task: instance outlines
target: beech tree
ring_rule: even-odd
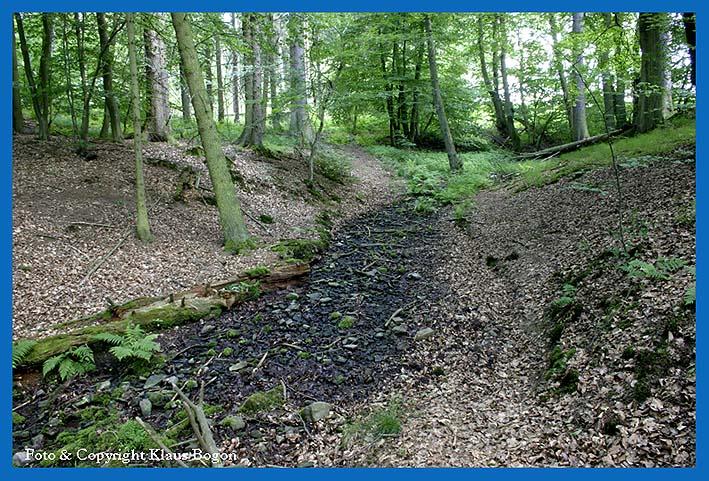
[[[208,169],[213,186],[224,239],[224,246],[227,250],[237,252],[249,244],[249,235],[245,224],[240,205],[221,145],[212,114],[208,99],[205,85],[198,59],[191,28],[184,13],[171,13],[172,21],[176,34],[180,56],[191,97],[200,136],[206,159]]]
[[[148,87],[149,110],[147,120],[147,127],[149,139],[154,142],[163,142],[168,140],[170,133],[169,79],[167,69],[167,49],[164,41],[158,32],[151,28],[145,28],[143,32],[146,60],[146,75]],[[159,22],[157,16],[152,15],[148,18],[154,22]]]

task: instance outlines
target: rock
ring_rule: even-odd
[[[164,391],[156,391],[148,393],[148,400],[151,402],[152,406],[159,407],[163,407],[172,397],[171,393]]]
[[[177,376],[171,376],[165,379],[165,380],[168,385],[177,384],[179,380]]]
[[[408,332],[408,328],[404,325],[396,325],[398,326],[394,326],[391,330],[394,334],[401,335],[406,335]]]
[[[97,384],[96,389],[97,392],[101,392],[105,391],[109,389],[111,385],[111,380],[107,380]]]
[[[21,467],[26,465],[30,463],[31,461],[27,454],[26,450],[17,452],[13,455],[12,462],[13,467]]]
[[[406,276],[408,277],[415,280],[419,280],[423,277],[417,272],[411,272]]]
[[[299,299],[300,296],[295,292],[289,292],[285,297],[286,300],[291,301]]]
[[[317,301],[321,299],[322,295],[322,294],[318,292],[315,292],[307,294],[307,297],[312,301]]]
[[[246,425],[246,424],[242,416],[227,416],[221,423],[222,425],[230,428],[234,431],[242,430]]]
[[[248,367],[248,362],[242,360],[237,363],[230,366],[229,369],[230,372],[237,372],[242,370]]]
[[[328,303],[332,301],[332,298],[328,297],[322,297],[321,299],[320,297],[320,302],[323,303]]]
[[[141,410],[141,414],[145,417],[149,417],[152,413],[152,404],[150,400],[146,398],[144,398],[139,402],[139,406]]]
[[[40,449],[44,444],[45,436],[41,433],[31,438],[31,446],[36,449]]]
[[[316,422],[323,419],[328,416],[332,408],[330,404],[326,402],[316,401],[318,402],[314,402],[302,409],[300,413],[304,420],[311,422]]]
[[[359,347],[358,346],[357,344],[345,344],[344,343],[343,348],[350,350],[355,350]]]
[[[145,383],[143,388],[145,389],[149,389],[157,385],[167,377],[165,374],[152,374],[154,375],[149,376]]]
[[[216,328],[215,326],[210,324],[205,324],[207,325],[204,325],[200,332],[200,335],[205,335],[210,333],[214,331]]]
[[[414,341],[418,341],[427,339],[431,337],[435,334],[435,332],[432,328],[428,327],[418,330],[414,337]]]

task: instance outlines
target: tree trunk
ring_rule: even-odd
[[[421,71],[423,60],[424,44],[420,43],[417,48],[414,75],[414,84],[412,96],[412,105],[410,117],[410,125],[409,130],[410,134],[409,138],[411,142],[417,143],[420,136],[420,123],[419,119],[420,115],[419,84],[421,76]],[[355,109],[355,128],[356,126],[356,115],[357,113]]]
[[[117,142],[123,141],[120,122],[120,112],[113,88],[113,83],[112,64],[113,60],[107,30],[107,26],[105,14],[96,12],[101,50],[105,50],[102,67],[104,92],[106,105],[112,133],[112,139]]]
[[[245,72],[244,77],[244,98],[245,104],[244,127],[237,142],[241,146],[246,140],[252,136],[253,124],[253,107],[254,103],[253,86],[253,69],[248,67],[253,65],[253,51],[247,50],[243,57],[244,68]],[[242,18],[242,31],[245,45],[251,45],[252,41],[253,32],[251,24],[251,16],[245,13]]]
[[[435,47],[432,36],[431,16],[425,15],[425,25],[428,48],[428,55],[430,72],[434,101],[445,146],[449,161],[449,166],[452,171],[462,170],[462,163],[457,155],[445,112],[440,90],[437,73],[436,56]]]
[[[502,103],[498,91],[494,87],[488,71],[485,55],[484,42],[483,15],[478,15],[478,37],[477,42],[482,76],[485,87],[490,95],[493,106],[495,118],[495,125],[499,127],[505,124]]]
[[[386,58],[382,50],[380,57],[380,61],[382,73],[385,84],[384,86],[385,90],[386,108],[389,120],[389,136],[391,145],[395,146],[397,142],[397,129],[394,111],[393,96],[393,89],[387,73],[386,62]]]
[[[153,240],[149,224],[143,167],[142,148],[141,119],[141,108],[136,50],[137,51],[135,36],[135,13],[126,13],[130,78],[134,135],[135,164],[136,186],[136,206],[137,210],[136,231],[137,237],[143,242],[149,242]]]
[[[22,109],[21,96],[17,59],[15,33],[15,28],[13,22],[12,31],[12,77],[13,125],[13,130],[18,133],[24,133],[25,129],[24,124],[24,118]]]
[[[249,24],[249,36],[248,38],[250,50],[251,69],[250,82],[251,86],[248,93],[252,96],[247,101],[247,113],[250,105],[251,114],[250,127],[243,138],[240,143],[243,146],[249,146],[257,149],[263,149],[263,138],[265,126],[265,118],[263,104],[263,70],[260,41],[259,37],[260,33],[259,25],[260,21],[258,14],[247,14],[243,24]]]
[[[77,46],[77,60],[81,82],[81,102],[83,108],[88,94],[87,85],[85,53],[85,26],[85,14],[74,13],[74,23]],[[81,128],[79,130],[79,137],[87,141],[88,129],[88,112],[82,108]],[[83,117],[86,116],[86,121]]]
[[[576,100],[573,109],[573,141],[582,140],[589,137],[589,133],[586,120],[585,93],[585,88],[583,76],[585,74],[584,65],[583,49],[581,35],[583,33],[584,21],[584,13],[580,12],[574,12],[572,18],[573,18],[572,31],[574,35],[574,68],[572,68],[572,74],[576,81]]]
[[[696,86],[696,17],[694,13],[686,12],[683,15],[683,22],[686,40],[689,51],[690,61],[690,77],[692,86]]]
[[[290,13],[289,17],[290,49],[291,73],[291,80],[290,84],[292,97],[290,130],[291,134],[296,136],[303,141],[311,142],[313,134],[307,111],[307,102],[306,79],[305,67],[303,59],[303,22],[298,13]]]
[[[20,42],[20,48],[23,59],[23,64],[31,95],[33,110],[38,123],[41,126],[42,109],[40,103],[40,95],[35,81],[27,43],[24,30],[23,20],[20,13],[16,13],[14,14]]]
[[[219,212],[225,248],[231,251],[240,251],[250,241],[234,186],[220,142],[209,104],[202,74],[197,56],[191,29],[184,13],[171,13],[173,25],[175,29],[181,58],[190,92],[210,176],[213,186]]]
[[[556,13],[549,13],[549,19],[554,57],[554,66],[558,75],[568,123],[570,132],[573,132],[573,107],[571,102],[571,98],[565,72],[562,61],[561,49],[558,45],[558,36],[559,30],[556,21]]]
[[[149,140],[155,142],[164,142],[168,140],[170,133],[169,79],[166,67],[167,63],[167,56],[166,47],[162,37],[152,30],[145,28],[144,37],[146,60],[146,75],[149,88],[148,93],[150,106],[148,116],[148,130]]]
[[[71,79],[71,72],[69,58],[67,23],[68,14],[60,14],[62,19],[62,50],[65,78],[65,87],[72,125],[72,131],[75,139],[78,139],[79,133],[77,122],[74,91]]]
[[[615,84],[611,71],[609,53],[609,48],[605,42],[599,46],[599,66],[601,70],[604,110],[603,114],[604,118],[605,127],[607,131],[615,130],[615,105],[616,95],[614,90]],[[608,31],[612,25],[612,14],[609,12],[602,13],[604,21],[604,28]]]
[[[506,51],[507,37],[506,22],[504,14],[499,14],[497,18],[499,22],[501,32],[500,49],[500,72],[503,85],[504,99],[504,111],[506,130],[512,142],[513,150],[518,151],[520,148],[520,139],[514,125],[514,116],[507,73],[506,60]]]
[[[205,51],[205,67],[204,67],[206,83],[206,91],[209,105],[210,109],[210,114],[214,119],[214,104],[213,83],[212,60],[212,51],[211,47],[208,42]]]
[[[665,57],[661,43],[661,32],[662,14],[656,13],[640,13],[638,21],[638,28],[641,53],[641,61],[640,80],[637,95],[637,108],[635,116],[635,125],[636,131],[642,133],[653,129],[663,122],[664,62]]]
[[[223,122],[225,118],[225,110],[224,89],[222,65],[222,59],[221,44],[219,36],[215,35],[215,53],[216,63],[217,85],[217,118],[219,122]]]
[[[232,68],[231,72],[232,94],[232,105],[234,117],[234,122],[237,123],[240,121],[239,98],[239,83],[238,60],[237,50],[235,48],[232,50],[231,63]],[[236,13],[231,13],[232,26],[235,33],[237,32]]]
[[[189,90],[186,80],[186,76],[183,68],[180,63],[180,78],[181,100],[183,119],[186,122],[190,121],[192,116],[191,113],[191,102]]]

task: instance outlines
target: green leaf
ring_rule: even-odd
[[[37,343],[36,341],[27,339],[23,339],[16,342],[12,344],[12,367],[13,369],[20,365]]]
[[[42,372],[44,377],[45,377],[55,369],[62,360],[66,357],[66,353],[48,358],[43,364],[43,368]]]
[[[113,345],[120,345],[124,343],[126,339],[122,336],[114,333],[103,332],[93,336],[93,339],[99,341],[103,341]]]

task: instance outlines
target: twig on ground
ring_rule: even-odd
[[[144,429],[149,436],[157,445],[168,453],[174,454],[162,441],[147,423],[144,422],[140,417],[136,416],[135,419],[138,424]],[[179,466],[187,468],[188,466],[176,456],[171,456]]]

